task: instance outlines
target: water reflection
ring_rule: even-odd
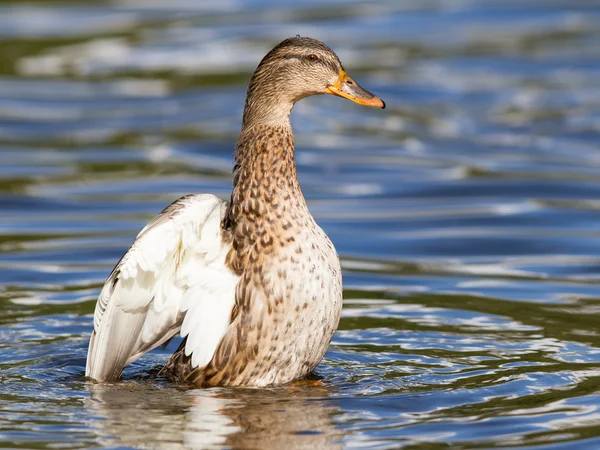
[[[187,448],[234,448],[291,449],[342,448],[341,440],[344,433],[335,427],[334,416],[339,409],[336,401],[330,398],[326,388],[306,386],[266,390],[242,389],[233,390],[221,389],[188,390],[145,383],[129,382],[107,385],[89,384],[91,397],[88,403],[94,417],[92,425],[100,444],[110,446],[132,446],[146,448],[182,449]]]

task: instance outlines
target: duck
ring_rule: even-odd
[[[298,181],[290,115],[295,104],[306,97],[325,94],[341,97],[365,106],[386,108],[382,100],[356,83],[347,73],[335,52],[317,39],[295,36],[284,40],[266,54],[250,79],[243,114],[241,131],[234,152],[233,189],[229,203],[211,194],[189,194],[173,202],[144,227],[108,277],[97,299],[87,357],[85,375],[94,382],[110,382],[118,380],[126,366],[179,334],[183,341],[158,374],[175,382],[201,387],[259,387],[283,385],[308,378],[322,359],[338,326],[342,308],[342,274],[339,257],[331,241],[311,215]]]

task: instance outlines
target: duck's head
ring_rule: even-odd
[[[376,96],[359,86],[345,71],[338,57],[331,49],[321,42],[312,38],[296,36],[285,40],[272,49],[262,60],[256,70],[249,85],[245,116],[245,123],[249,116],[264,122],[277,122],[288,117],[294,104],[303,98],[314,95],[330,94],[345,98],[362,105],[385,108],[385,103]]]

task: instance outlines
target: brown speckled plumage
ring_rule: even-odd
[[[289,129],[258,126],[241,134],[236,153],[238,164],[230,208],[225,221],[231,245],[226,264],[241,278],[236,290],[236,301],[232,317],[232,331],[225,336],[209,366],[194,371],[182,348],[169,363],[169,373],[176,373],[178,379],[201,385],[249,385],[255,377],[267,378],[272,385],[309,375],[320,360],[336,329],[342,304],[341,292],[341,271],[333,245],[312,218],[300,189],[296,174],[293,137]]]
[[[297,179],[293,138],[289,116],[295,102],[307,96],[328,93],[327,89],[336,81],[342,67],[335,53],[322,43],[309,38],[287,39],[272,50],[259,65],[249,85],[241,133],[236,148],[234,186],[230,204],[222,224],[225,244],[230,245],[225,264],[240,278],[236,290],[230,325],[208,366],[194,369],[184,351],[185,341],[162,371],[173,378],[200,386],[222,385],[239,386],[259,386],[286,383],[309,375],[322,358],[337,327],[342,305],[341,271],[338,257],[332,243],[310,214]]]

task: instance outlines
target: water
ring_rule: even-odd
[[[22,3],[10,0],[0,3],[0,447],[22,448],[143,447],[156,448],[542,448],[547,449],[600,448],[600,90],[600,5],[596,0],[378,1],[276,2],[119,0],[112,2]],[[387,101],[386,111],[363,108],[333,97],[307,99],[295,108],[293,118],[301,183],[312,212],[337,246],[344,267],[345,305],[339,331],[317,372],[323,386],[297,386],[263,390],[187,390],[155,378],[156,371],[179,343],[173,342],[127,368],[123,382],[104,386],[86,383],[83,373],[95,299],[108,273],[136,234],[163,207],[186,192],[211,192],[227,199],[231,186],[231,161],[249,74],[272,45],[295,33],[323,39],[338,52],[351,76]]]

